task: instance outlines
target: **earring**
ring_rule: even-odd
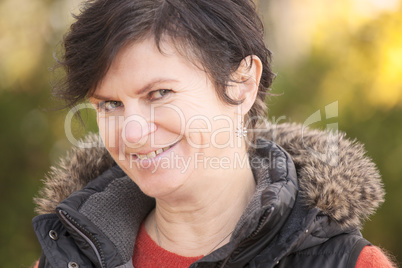
[[[243,122],[244,123],[242,120],[239,124],[239,126],[235,132],[237,136],[237,137],[241,138],[246,136],[247,134],[247,128],[243,126]]]

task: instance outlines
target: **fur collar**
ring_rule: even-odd
[[[258,137],[271,140],[281,146],[291,155],[296,167],[300,186],[300,192],[308,207],[317,207],[343,227],[360,227],[363,223],[379,206],[384,200],[384,191],[379,173],[375,165],[365,154],[363,146],[355,141],[346,139],[344,134],[335,134],[317,130],[308,130],[297,124],[281,124],[277,125],[269,125]],[[36,211],[39,214],[54,213],[57,205],[72,193],[83,188],[90,181],[112,166],[114,162],[96,134],[91,134],[85,138],[84,142],[94,142],[97,146],[87,149],[74,148],[62,159],[57,167],[52,167],[44,182],[44,187],[34,200],[37,206]]]

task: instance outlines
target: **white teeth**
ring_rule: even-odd
[[[156,156],[156,152],[154,152],[156,151],[152,152],[148,154],[147,153],[147,158],[154,158]]]
[[[167,147],[158,149],[158,150],[151,152],[145,155],[137,154],[135,155],[141,160],[143,160],[153,158],[165,151],[171,148],[171,146],[169,146]]]

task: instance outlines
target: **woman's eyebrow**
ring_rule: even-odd
[[[148,92],[157,84],[161,83],[174,82],[178,82],[178,80],[172,79],[162,78],[158,78],[151,81],[137,91],[136,92],[137,95],[142,95]],[[112,97],[104,96],[99,94],[93,93],[90,97],[90,99],[105,100],[111,100],[114,98]]]
[[[162,78],[158,78],[151,81],[136,92],[138,96],[139,95],[142,95],[146,93],[152,89],[156,84],[170,82],[178,82],[178,81],[174,79]]]
[[[113,99],[113,98],[105,96],[99,95],[95,93],[94,93],[89,96],[89,100],[94,99],[102,101],[110,100]]]

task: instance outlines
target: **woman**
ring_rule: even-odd
[[[157,0],[88,1],[64,41],[65,54],[61,62],[66,71],[66,80],[55,90],[71,106],[87,98],[97,110],[99,130],[102,142],[95,136],[89,136],[85,142],[93,144],[91,149],[74,149],[49,176],[41,198],[37,198],[39,216],[34,219],[34,227],[43,251],[38,267],[323,267],[366,267],[368,262],[390,267],[390,263],[381,251],[362,238],[359,229],[362,223],[383,201],[384,191],[375,165],[365,158],[362,147],[347,140],[341,135],[333,136],[339,145],[339,164],[334,165],[331,158],[325,162],[315,157],[306,147],[322,152],[329,134],[312,130],[303,134],[297,125],[259,126],[266,111],[265,96],[274,76],[270,68],[270,54],[263,41],[262,25],[250,0],[207,1]]]

